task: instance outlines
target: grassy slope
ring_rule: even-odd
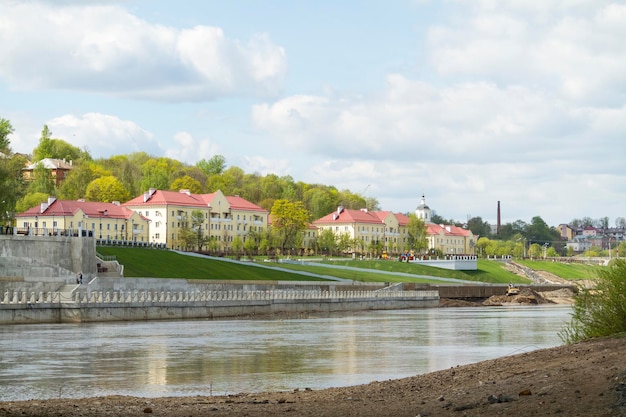
[[[316,278],[286,272],[277,268],[305,271],[317,274],[365,282],[421,282],[440,283],[440,281],[419,277],[421,275],[460,279],[460,280],[496,283],[529,283],[529,281],[506,270],[501,262],[478,260],[478,271],[455,271],[388,260],[356,261],[349,260],[326,262],[331,265],[341,265],[360,268],[364,271],[343,270],[319,266],[265,263],[264,265],[275,269],[261,268],[178,254],[174,252],[135,248],[105,247],[98,247],[98,253],[107,256],[114,256],[124,267],[124,276],[129,277],[151,277],[220,280],[234,279],[239,280],[320,280]],[[581,265],[564,265],[566,270],[553,272],[560,276],[576,278],[573,271]],[[415,278],[387,274],[384,272],[398,272],[416,274]],[[546,269],[541,264],[553,264],[548,262],[537,262],[541,265],[530,266],[536,269]],[[587,274],[582,278],[588,278]]]
[[[568,264],[545,261],[518,260],[515,262],[528,267],[534,270],[539,270],[551,273],[565,279],[575,280],[584,279],[591,279],[596,277],[598,271],[605,267],[594,265],[590,265],[574,263]]]
[[[325,261],[324,264],[349,267],[363,269],[363,271],[341,270],[327,267],[296,264],[279,264],[280,268],[285,268],[335,276],[358,281],[371,282],[379,282],[383,281],[394,282],[408,282],[441,283],[441,281],[418,277],[413,278],[388,274],[384,272],[398,272],[411,274],[460,279],[461,280],[495,283],[529,283],[530,281],[512,273],[503,268],[503,264],[499,262],[479,260],[477,271],[456,271],[426,266],[410,263],[403,263],[391,260],[366,260],[360,261],[344,260]],[[375,270],[380,272],[376,273],[365,270]]]
[[[118,262],[124,266],[124,276],[131,277],[179,278],[188,279],[227,280],[271,280],[310,281],[316,278],[280,271],[206,259],[199,257],[182,255],[175,252],[149,249],[110,247],[97,247],[97,253],[106,256],[115,256]]]

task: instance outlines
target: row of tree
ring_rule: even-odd
[[[152,156],[144,152],[139,152],[94,160],[87,150],[82,150],[61,139],[54,138],[46,125],[43,129],[38,145],[32,152],[32,156],[11,153],[9,135],[14,132],[9,120],[0,118],[0,150],[5,155],[0,166],[2,181],[0,191],[3,197],[2,219],[7,220],[12,213],[24,211],[46,200],[48,196],[71,200],[82,199],[105,202],[119,201],[124,202],[152,188],[164,190],[189,190],[193,193],[210,193],[219,189],[226,195],[237,195],[270,211],[276,200],[301,201],[308,212],[309,221],[319,218],[335,210],[340,205],[346,208],[380,210],[378,202],[375,198],[366,198],[349,190],[339,190],[332,185],[310,184],[295,180],[289,176],[250,174],[235,166],[227,167],[226,159],[218,154],[208,160],[204,159],[192,166],[170,158]],[[35,168],[32,181],[25,182],[22,177],[22,170],[29,160],[38,161],[46,158],[61,159],[72,163],[71,170],[58,188],[49,170],[40,165]]]

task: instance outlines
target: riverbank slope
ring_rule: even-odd
[[[529,352],[403,379],[377,382],[353,387],[266,393],[243,393],[227,396],[164,398],[109,397],[78,399],[37,400],[17,402],[0,402],[0,417],[49,416],[85,417],[90,416],[151,416],[183,417],[210,416],[214,417],[237,416],[340,416],[344,417],[369,416],[387,417],[444,416],[540,416],[551,415],[596,417],[613,416],[626,416],[626,338],[613,337]]]

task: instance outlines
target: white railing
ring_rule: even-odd
[[[42,292],[12,291],[6,290],[0,300],[0,308],[10,305],[67,303],[110,304],[143,303],[189,303],[225,301],[233,302],[244,301],[264,301],[287,300],[296,301],[321,300],[354,301],[378,299],[390,300],[399,299],[405,300],[410,299],[418,300],[439,299],[439,294],[437,290],[425,290],[403,291],[399,290],[387,291],[349,291],[293,290],[258,290],[254,291],[234,290],[188,291],[131,290],[127,291],[78,291],[71,294],[58,292]]]

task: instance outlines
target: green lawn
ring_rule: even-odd
[[[605,267],[597,265],[591,265],[576,263],[568,263],[570,264],[547,261],[518,260],[517,263],[528,267],[534,270],[539,270],[548,272],[556,275],[564,279],[574,280],[587,279],[591,279],[597,277],[597,272]]]
[[[339,260],[323,262],[328,265],[340,265],[360,268],[358,271],[303,264],[263,263],[266,268],[244,265],[199,257],[182,255],[171,251],[135,248],[107,247],[97,247],[98,253],[104,256],[114,256],[124,267],[124,277],[150,277],[219,280],[267,280],[276,281],[281,280],[302,281],[323,280],[321,278],[289,273],[281,269],[310,272],[315,274],[364,282],[400,282],[441,283],[441,281],[422,277],[419,275],[459,279],[472,282],[505,283],[529,283],[530,281],[506,270],[501,262],[478,260],[478,271],[455,271],[390,260]],[[414,275],[415,277],[392,275],[388,272],[397,272]]]
[[[124,266],[124,277],[133,277],[177,278],[190,279],[225,280],[273,280],[305,281],[320,280],[315,278],[281,271],[207,259],[200,257],[182,255],[175,252],[162,250],[134,248],[106,247],[98,247],[97,252],[104,256],[115,256],[116,260]]]
[[[409,282],[432,283],[440,283],[442,281],[419,277],[420,275],[449,278],[453,278],[466,281],[496,283],[530,283],[530,281],[506,270],[501,262],[478,260],[478,271],[457,271],[392,260],[346,260],[336,260],[320,262],[319,265],[342,266],[363,269],[363,271],[343,270],[328,267],[303,264],[268,264],[272,266],[328,275],[365,282]],[[396,272],[417,275],[413,277],[391,275],[386,272]],[[374,269],[379,272],[369,272]]]

